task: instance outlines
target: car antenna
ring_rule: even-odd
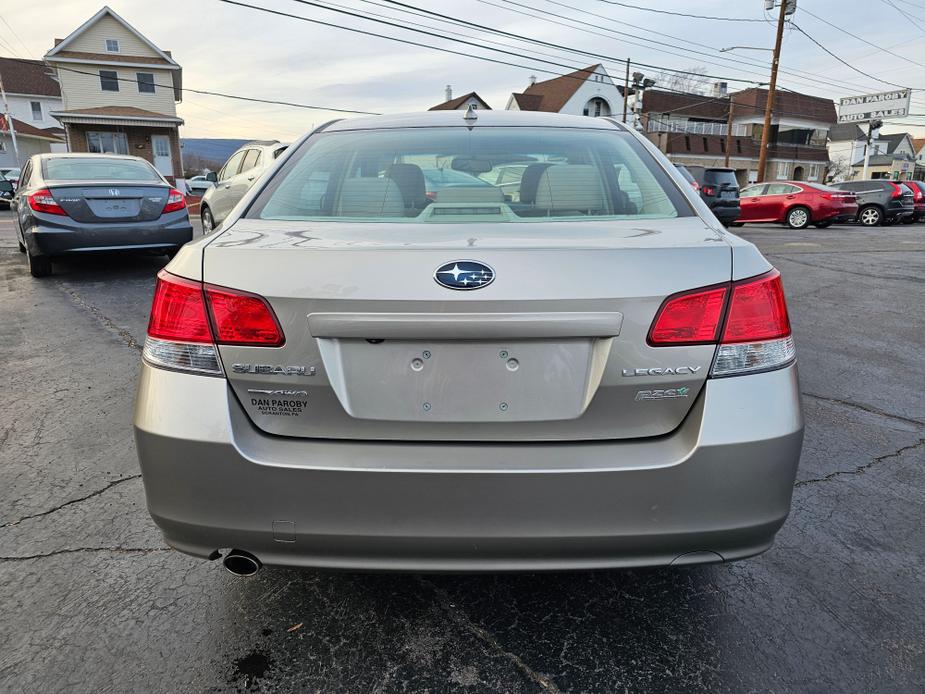
[[[464,115],[463,119],[467,127],[471,130],[475,126],[478,117],[476,111],[474,104],[470,103]]]

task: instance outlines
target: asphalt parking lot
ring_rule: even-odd
[[[808,429],[790,518],[770,552],[740,563],[696,568],[565,574],[472,576],[364,575],[268,569],[249,580],[232,577],[219,566],[167,550],[147,513],[131,435],[132,402],[154,275],[165,260],[153,257],[112,256],[58,264],[53,278],[34,280],[16,246],[9,212],[0,212],[0,343],[4,367],[0,432],[0,691],[431,691],[922,692],[925,684],[925,401],[919,388],[925,331],[925,225],[792,231],[772,226],[736,230],[759,246],[784,275],[798,350]]]

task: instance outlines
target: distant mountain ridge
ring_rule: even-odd
[[[198,157],[205,162],[211,162],[219,166],[223,164],[238,147],[251,140],[239,139],[199,138],[181,138],[181,145],[184,158],[189,157]]]

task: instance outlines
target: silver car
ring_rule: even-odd
[[[727,233],[683,178],[647,140],[616,121],[539,113],[439,112],[333,121],[295,143],[234,210],[220,232],[187,245],[158,276],[137,398],[134,427],[149,509],[169,545],[197,557],[218,558],[235,574],[251,574],[265,564],[353,569],[433,571],[589,569],[733,561],[766,551],[787,517],[804,432],[795,355],[780,275],[753,245]],[[422,171],[443,168],[481,177],[512,161],[524,164],[518,188],[456,184],[427,193]],[[634,197],[622,190],[617,176],[633,185]]]
[[[273,140],[249,142],[235,151],[218,173],[211,172],[206,175],[206,182],[213,185],[203,188],[200,209],[201,220],[204,233],[208,234],[225,220],[235,206],[245,195],[263,173],[272,167],[278,157],[284,152],[288,145]]]

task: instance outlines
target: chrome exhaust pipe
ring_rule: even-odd
[[[237,576],[241,576],[245,577],[254,575],[261,569],[262,564],[256,557],[245,551],[236,549],[232,549],[223,559],[223,565],[227,571]]]

